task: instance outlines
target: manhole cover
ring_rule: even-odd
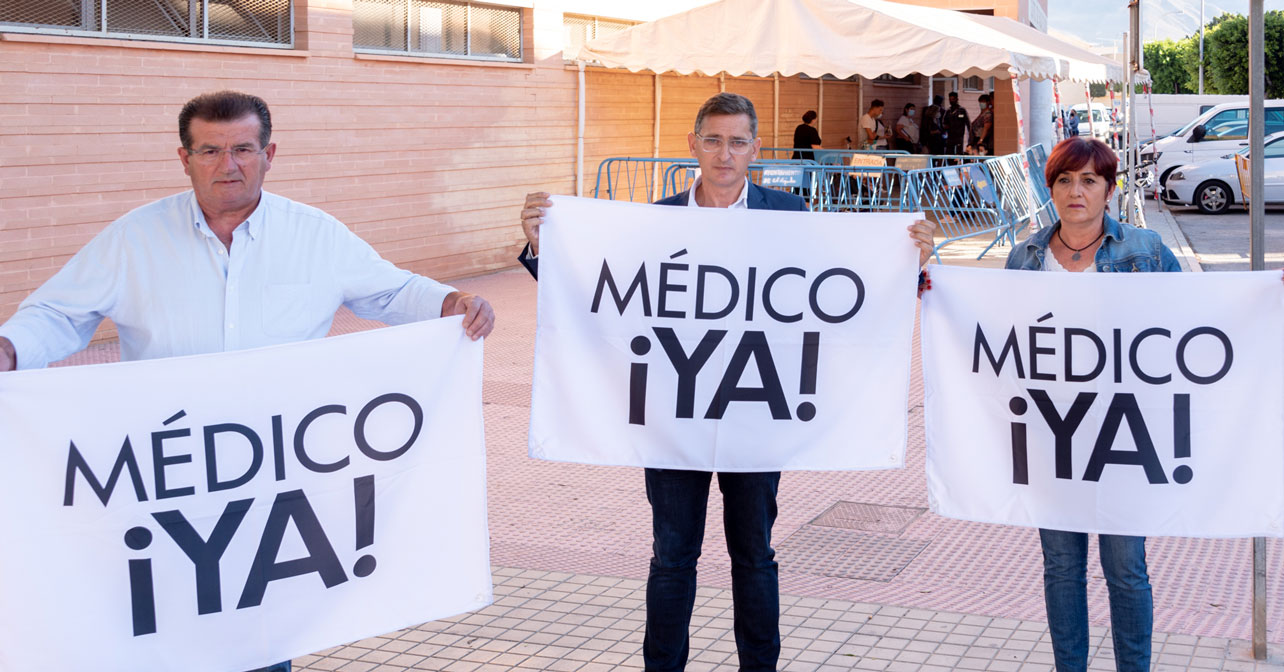
[[[812,525],[891,535],[901,534],[926,508],[880,505],[841,501],[836,503],[810,523]]]
[[[805,525],[783,543],[777,553],[777,559],[782,569],[793,572],[832,577],[887,582],[895,578],[930,543],[925,540],[896,538],[862,534],[838,528]]]

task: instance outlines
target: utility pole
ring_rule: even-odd
[[[1250,257],[1252,271],[1264,270],[1264,156],[1265,42],[1263,0],[1250,0],[1249,27],[1249,63],[1250,73],[1249,148],[1250,192],[1249,200],[1250,222]],[[1253,611],[1252,624],[1253,654],[1255,659],[1264,661],[1267,657],[1266,575],[1266,540],[1262,537],[1253,538]]]
[[[1204,0],[1201,0],[1200,19],[1199,63],[1198,82],[1198,94],[1204,95],[1204,33],[1205,29]]]

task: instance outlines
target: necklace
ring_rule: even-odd
[[[1057,232],[1057,236],[1060,241],[1065,247],[1073,252],[1071,259],[1077,261],[1081,259],[1081,252],[1095,244],[1101,239],[1104,234],[1104,226],[1097,237],[1096,237],[1086,245],[1080,248],[1074,248],[1065,241],[1061,234],[1061,227],[1058,225]]]

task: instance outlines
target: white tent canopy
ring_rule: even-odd
[[[815,77],[828,74],[839,78],[888,74],[899,77],[914,73],[1072,80],[1083,82],[1125,81],[1127,75],[1121,65],[1012,20],[878,0],[723,0],[587,42],[575,58],[636,71],[769,76],[803,74]]]

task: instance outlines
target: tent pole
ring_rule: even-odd
[[[858,104],[857,115],[862,115],[866,110],[864,103],[864,92],[863,87],[864,77],[859,75],[857,79],[858,87]],[[854,144],[854,148],[859,149],[862,147],[864,138],[861,134],[859,127],[857,129],[857,140]],[[930,88],[929,82],[929,95],[931,95]]]
[[[779,72],[773,73],[773,138],[772,147],[779,147],[779,135],[778,131],[779,123],[779,97],[780,89]]]
[[[1092,107],[1093,102],[1091,97],[1090,84],[1086,81],[1085,84],[1086,113],[1090,137],[1095,137],[1095,132],[1093,120]]]
[[[577,108],[577,136],[576,159],[576,196],[583,197],[584,158],[584,141],[586,120],[585,119],[586,108],[585,93],[586,89],[585,76],[585,63],[582,59],[577,61],[578,77]]]
[[[824,80],[822,75],[818,80],[818,97],[817,112],[818,116],[817,123],[817,134],[823,136],[824,108],[824,88],[823,84]]]
[[[653,158],[660,158],[661,104],[661,84],[660,73],[656,72],[654,76],[654,116],[653,139]],[[658,182],[659,170],[659,162],[654,162],[652,172],[652,202],[661,198],[660,186]]]

